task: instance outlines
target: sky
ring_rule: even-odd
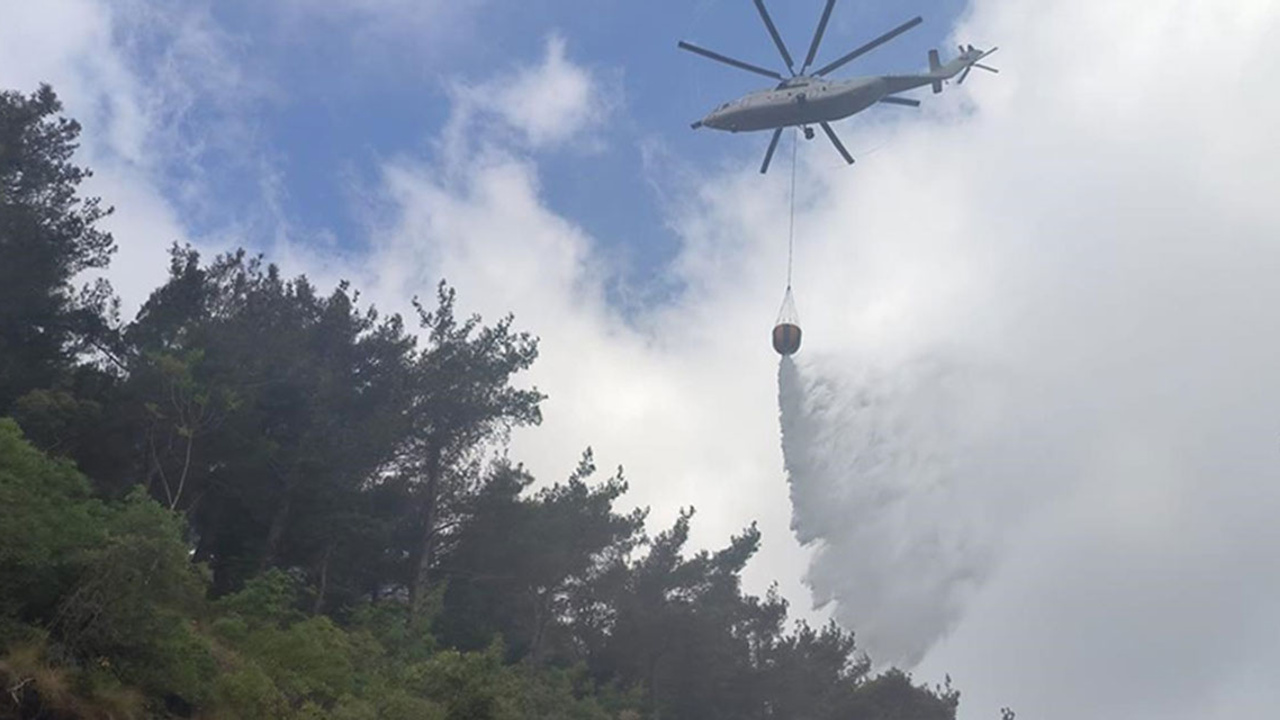
[[[930,684],[949,674],[962,693],[961,718],[995,718],[1005,705],[1027,718],[1269,718],[1279,712],[1280,528],[1280,334],[1279,102],[1270,85],[1280,68],[1269,39],[1280,36],[1280,4],[1272,0],[845,0],[836,7],[821,57],[829,59],[919,13],[926,23],[838,73],[906,72],[923,66],[928,49],[999,45],[999,75],[977,74],[914,109],[883,106],[835,126],[859,162],[849,169],[822,139],[798,147],[795,287],[805,347],[782,366],[766,339],[786,283],[790,137],[767,177],[756,173],[768,137],[690,131],[687,124],[736,94],[759,87],[755,77],[676,50],[681,38],[763,65],[781,64],[746,0],[635,3],[616,0],[368,0],[164,3],[159,0],[0,0],[0,87],[26,91],[50,81],[85,129],[79,160],[96,170],[88,189],[118,209],[108,222],[120,246],[109,274],[130,313],[163,281],[169,244],[189,241],[209,254],[243,245],[324,286],[347,278],[381,309],[402,310],[447,277],[464,307],[492,320],[514,311],[517,326],[541,336],[541,357],[526,379],[548,394],[542,427],[516,432],[510,453],[546,482],[569,475],[587,445],[603,467],[625,466],[632,504],[650,507],[655,530],[695,506],[693,545],[714,548],[755,520],[765,539],[744,580],[753,593],[777,583],[797,616],[846,624],[878,661],[899,663]],[[823,3],[795,0],[770,5],[793,54],[802,55]]]

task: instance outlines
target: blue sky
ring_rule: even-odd
[[[621,106],[593,141],[556,150],[539,160],[547,206],[573,219],[626,263],[623,280],[642,284],[674,256],[678,242],[664,223],[662,203],[644,166],[644,147],[657,147],[691,165],[715,165],[730,157],[761,155],[767,138],[690,131],[687,124],[724,100],[761,86],[760,78],[676,50],[676,41],[683,38],[771,67],[782,65],[752,4],[727,0],[651,3],[574,0],[482,4],[446,33],[413,24],[396,33],[379,29],[377,41],[351,33],[350,17],[323,17],[240,0],[211,5],[211,16],[252,82],[269,88],[269,98],[256,98],[244,148],[212,146],[197,159],[207,190],[196,205],[175,196],[168,199],[184,207],[196,233],[213,233],[250,215],[286,221],[295,236],[329,235],[341,248],[358,249],[368,231],[364,190],[377,186],[379,166],[389,158],[404,155],[431,157],[431,142],[450,117],[450,84],[474,82],[539,58],[548,35],[563,37],[571,60],[611,78]],[[941,46],[965,4],[959,0],[918,0],[900,3],[842,2],[834,13],[819,60],[830,59],[919,13],[927,23],[842,70],[842,74],[906,71],[922,67],[928,48]],[[794,55],[803,55],[822,7],[822,1],[774,2],[770,11]],[[218,133],[230,118],[207,106],[188,115],[184,135],[195,138]],[[163,58],[163,35],[138,43],[132,62],[144,72]],[[856,118],[840,126],[848,145],[856,151],[866,149]],[[192,164],[186,159],[168,168],[176,188],[191,178]],[[263,174],[271,174],[274,194],[267,209],[261,191]],[[877,108],[874,113],[904,113],[899,108]]]

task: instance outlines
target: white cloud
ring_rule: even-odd
[[[455,3],[442,0],[332,0],[322,3],[313,3],[306,0],[284,0],[281,6],[294,14],[291,18],[295,21],[308,17],[344,23],[351,29],[351,24],[375,28],[381,33],[420,33],[434,25],[440,25],[436,32],[443,32],[445,23],[440,21],[451,13],[465,13],[477,11],[485,4],[485,0],[471,0],[466,3]]]
[[[87,0],[58,0],[41,3],[7,2],[2,10],[5,22],[0,24],[0,87],[29,94],[41,82],[50,82],[65,105],[65,115],[78,119],[83,126],[82,147],[75,161],[93,169],[96,175],[84,184],[86,193],[102,195],[106,203],[117,205],[116,213],[102,224],[115,234],[119,248],[110,273],[125,302],[126,312],[137,308],[147,292],[164,278],[167,265],[163,247],[185,235],[173,212],[149,178],[152,160],[145,143],[157,130],[148,111],[148,92],[131,72],[124,54],[116,45],[112,34],[120,20],[109,4]]]
[[[316,37],[324,37],[325,52],[310,55],[314,61],[322,64],[328,81],[347,93],[358,94],[360,85],[373,76],[394,77],[412,91],[414,79],[437,76],[452,71],[451,57],[469,51],[469,46],[484,46],[488,38],[480,32],[483,20],[491,20],[493,0],[323,0],[278,0],[272,3],[248,3],[255,18],[264,25],[257,30],[272,43],[309,53]]]
[[[172,4],[147,0],[52,0],[40,3],[4,3],[5,24],[0,24],[0,86],[30,93],[41,82],[50,82],[65,105],[64,114],[82,123],[81,147],[74,161],[95,172],[81,190],[87,195],[99,195],[117,210],[101,224],[116,237],[118,250],[107,273],[123,301],[124,316],[128,318],[168,274],[167,248],[175,242],[193,244],[210,254],[248,243],[255,250],[287,251],[293,228],[279,200],[285,194],[275,156],[260,142],[260,112],[285,96],[267,71],[247,59],[249,39],[229,33],[217,20],[209,3]],[[240,202],[232,213],[216,191],[231,177],[258,187],[257,199]]]
[[[50,82],[64,104],[64,115],[77,119],[84,129],[75,162],[94,170],[82,189],[85,195],[99,195],[117,210],[101,224],[115,236],[118,249],[108,273],[123,301],[126,319],[167,275],[167,247],[177,241],[210,246],[218,244],[188,231],[192,222],[206,220],[216,211],[204,165],[212,158],[223,164],[250,164],[262,162],[254,150],[249,112],[269,92],[264,80],[247,71],[238,54],[237,41],[218,26],[205,3],[191,3],[178,7],[146,0],[51,0],[39,3],[3,2],[0,30],[0,86],[29,94],[40,82]]]
[[[454,115],[448,135],[456,150],[461,149],[461,135],[496,133],[514,131],[523,145],[535,149],[553,148],[570,142],[592,146],[600,142],[592,133],[615,109],[620,91],[616,84],[602,78],[595,72],[567,59],[565,39],[558,35],[553,35],[546,40],[546,53],[541,63],[535,66],[519,68],[510,73],[475,84],[457,84],[453,90]],[[497,119],[502,126],[479,125],[481,119]]]

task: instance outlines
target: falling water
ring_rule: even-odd
[[[970,493],[981,458],[985,423],[993,395],[979,384],[979,373],[933,357],[883,370],[837,363],[834,358],[810,358],[802,365],[784,356],[779,369],[779,396],[783,451],[793,507],[792,528],[801,542],[816,549],[806,579],[819,605],[833,604],[835,619],[856,632],[862,646],[876,661],[911,666],[958,621],[969,594],[981,583],[989,566],[993,533],[984,520],[984,507]]]

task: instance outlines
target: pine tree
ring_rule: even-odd
[[[115,248],[112,236],[96,226],[112,209],[102,207],[99,197],[83,198],[78,195],[78,185],[92,173],[72,163],[81,127],[76,121],[58,116],[62,107],[53,89],[44,84],[29,97],[11,91],[0,92],[0,414],[8,413],[17,399],[29,391],[51,387],[85,347],[104,343],[104,315],[111,311],[114,303],[109,287],[103,281],[77,293],[72,283],[81,271],[106,267]]]

